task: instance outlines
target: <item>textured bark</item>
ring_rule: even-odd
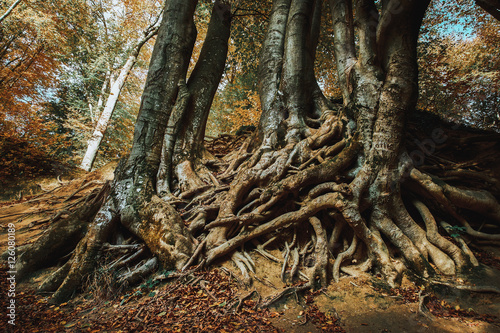
[[[287,130],[286,139],[287,143],[294,142],[296,143],[309,134],[305,132],[307,128],[305,121],[308,111],[313,108],[312,92],[313,84],[311,80],[311,74],[313,70],[314,61],[311,36],[313,14],[316,0],[293,0],[290,8],[285,39],[285,44],[282,79],[282,88],[285,107],[287,111],[287,120],[286,118]]]
[[[280,86],[285,42],[285,37],[291,0],[274,0],[273,6],[267,31],[263,44],[260,56],[258,75],[258,88],[262,110],[262,115],[259,122],[259,127],[260,141],[262,141],[264,146],[273,147],[277,145],[278,141],[283,139],[284,135],[284,130],[280,126],[281,122],[285,120],[282,97],[279,91]]]

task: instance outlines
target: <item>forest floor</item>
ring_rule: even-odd
[[[257,253],[250,253],[256,265],[256,277],[252,287],[243,287],[232,263],[224,263],[209,271],[199,271],[175,279],[169,276],[172,272],[160,272],[137,287],[113,289],[112,277],[98,269],[97,278],[84,285],[84,291],[69,302],[56,306],[47,304],[47,295],[36,294],[36,287],[54,268],[41,271],[16,287],[16,327],[2,322],[2,328],[15,332],[265,332],[490,332],[500,332],[500,296],[486,293],[470,293],[447,289],[424,291],[406,276],[399,289],[387,289],[376,277],[368,275],[356,278],[345,276],[336,284],[332,284],[326,289],[288,296],[266,309],[255,308],[260,299],[271,298],[288,286],[280,280],[281,265],[263,258]],[[91,173],[75,172],[58,179],[46,178],[33,181],[40,192],[0,203],[0,248],[2,252],[7,248],[7,224],[16,224],[16,246],[32,243],[56,220],[69,214],[93,191],[98,191],[105,182],[113,178],[115,162]],[[493,282],[500,288],[500,244],[484,244],[473,248],[480,262],[489,266]],[[3,262],[0,280],[1,303],[0,308],[6,311],[7,301],[7,273]],[[282,254],[277,251],[273,255],[278,257]]]

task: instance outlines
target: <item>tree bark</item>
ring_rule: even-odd
[[[259,123],[258,131],[260,139],[264,146],[275,147],[284,137],[284,129],[279,126],[284,120],[285,116],[283,108],[283,103],[281,95],[279,91],[281,80],[286,29],[291,2],[291,0],[274,0],[268,28],[263,44],[260,56],[258,72],[258,89],[261,103],[262,113]]]
[[[282,88],[284,101],[287,112],[287,130],[286,139],[287,143],[294,142],[298,142],[309,134],[304,132],[308,129],[305,123],[305,118],[313,106],[312,94],[314,83],[310,78],[314,79],[314,58],[312,54],[316,51],[312,50],[313,42],[311,39],[312,23],[315,5],[316,0],[293,0],[290,8],[285,39],[285,44],[282,79]]]

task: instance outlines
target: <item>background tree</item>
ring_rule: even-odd
[[[330,0],[337,77],[343,103],[335,104],[325,97],[315,76],[316,50],[320,40],[322,0],[274,0],[260,55],[257,86],[262,110],[258,131],[233,155],[230,163],[221,162],[204,153],[202,144],[209,109],[226,61],[231,18],[231,2],[215,1],[203,46],[189,79],[185,81],[196,40],[194,17],[197,1],[169,0],[166,6],[152,58],[136,124],[131,152],[119,165],[112,185],[104,189],[93,201],[62,223],[55,224],[27,250],[21,253],[17,262],[18,279],[44,265],[48,258],[67,254],[72,247],[62,240],[80,240],[70,259],[43,284],[43,290],[54,291],[52,302],[61,302],[69,298],[98,263],[99,254],[105,242],[123,244],[124,235],[133,235],[137,242],[144,242],[152,253],[132,272],[118,270],[120,282],[132,282],[153,271],[159,262],[166,269],[187,269],[191,264],[211,265],[218,259],[231,257],[248,283],[254,264],[247,251],[253,248],[271,260],[280,260],[266,253],[263,244],[285,249],[282,279],[295,280],[299,274],[308,278],[301,287],[284,289],[283,293],[327,284],[330,279],[339,280],[341,266],[355,258],[360,264],[347,270],[351,274],[372,269],[390,286],[399,285],[403,271],[409,270],[430,285],[443,276],[480,272],[477,260],[465,241],[458,237],[455,242],[443,236],[453,223],[474,238],[496,240],[500,213],[498,181],[484,169],[492,161],[482,157],[479,163],[469,163],[473,153],[441,157],[446,151],[436,152],[436,144],[446,143],[447,138],[443,128],[430,132],[433,142],[408,140],[409,119],[415,112],[418,94],[418,39],[422,21],[430,1]],[[138,254],[132,254],[109,269],[138,262]],[[418,157],[432,148],[433,157],[426,166]],[[480,231],[476,225],[478,213],[489,227]],[[290,256],[293,263],[289,275],[285,274]],[[183,210],[182,218],[174,206]]]
[[[146,44],[135,60],[135,68],[122,88],[119,100],[111,101],[119,95],[110,91],[110,81],[117,81],[118,75],[134,47],[133,41],[139,40],[141,28],[147,28],[159,15],[160,1],[144,3],[139,1],[78,1],[72,6],[66,1],[24,1],[2,23],[2,62],[0,90],[2,97],[0,105],[3,125],[2,157],[0,162],[4,167],[2,172],[3,178],[10,178],[43,173],[60,173],[62,169],[79,162],[87,147],[86,141],[92,132],[107,100],[111,100],[108,109],[115,110],[110,132],[102,144],[103,155],[96,161],[99,166],[113,158],[118,158],[122,152],[130,149],[131,133],[139,107],[140,98],[147,73],[147,66],[153,44]]]
[[[5,12],[0,18],[0,23],[17,7],[22,0],[15,0]]]

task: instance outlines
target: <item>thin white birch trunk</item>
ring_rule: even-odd
[[[142,47],[150,38],[156,34],[158,30],[158,25],[147,29],[143,36],[137,40],[125,64],[121,69],[117,79],[112,82],[110,89],[110,93],[92,136],[89,141],[87,150],[79,168],[90,171],[95,160],[98,150],[115,108],[122,89],[125,83],[127,78],[136,62],[139,54]]]

